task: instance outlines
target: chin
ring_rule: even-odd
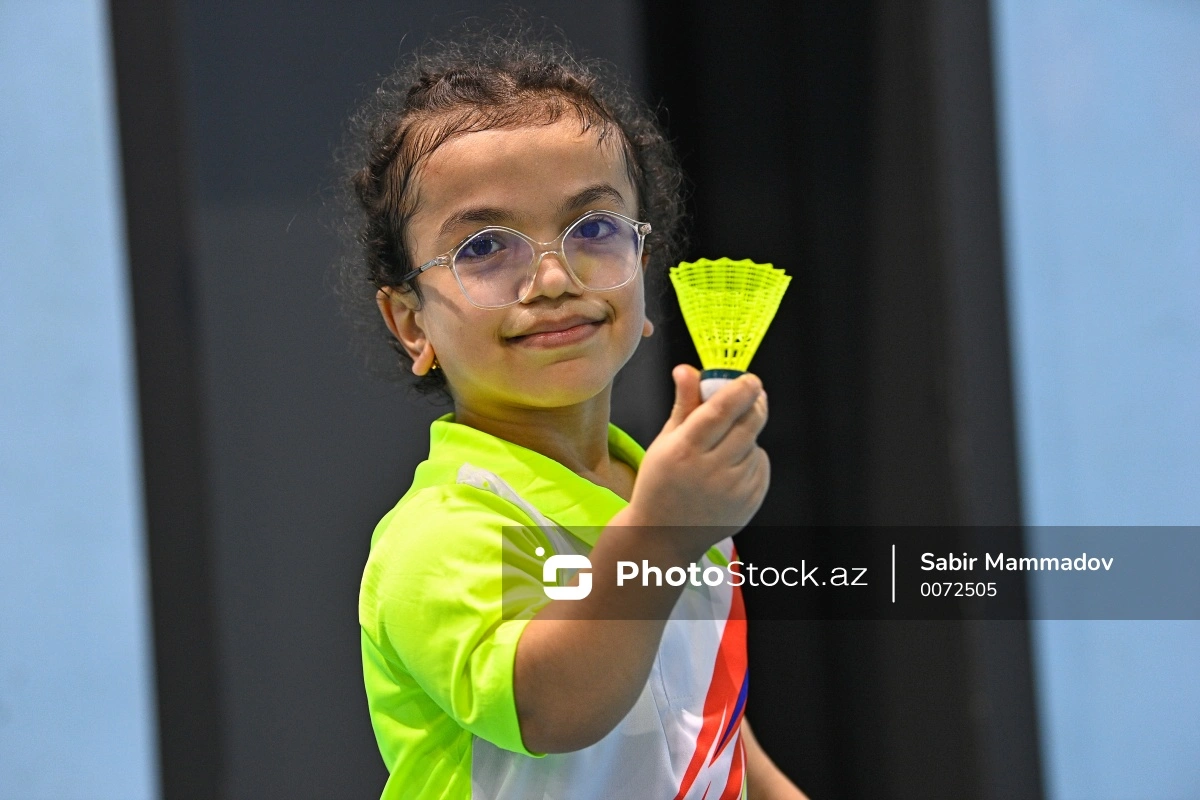
[[[606,390],[612,381],[612,374],[596,375],[589,370],[587,375],[564,375],[560,370],[548,370],[548,374],[540,375],[522,384],[520,393],[522,401],[532,407],[545,408],[559,408],[587,402]]]

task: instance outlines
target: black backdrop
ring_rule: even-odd
[[[762,440],[773,461],[772,493],[755,521],[761,525],[993,525],[1019,522],[994,127],[988,5],[982,0],[769,3],[647,4],[651,96],[662,99],[692,182],[693,253],[749,257],[790,267],[796,277],[755,363],[772,397],[772,418]],[[1027,630],[1024,623],[760,623],[750,628],[753,683],[747,713],[767,748],[814,797],[1035,798],[1041,790]],[[749,561],[769,561],[788,550],[787,530],[766,528],[739,536],[739,549]],[[677,361],[690,356],[686,336],[676,327],[670,354]]]
[[[439,411],[368,375],[338,308],[329,273],[339,248],[329,224],[332,155],[347,113],[401,52],[489,4],[370,0],[362,3],[111,0],[139,372],[164,794],[165,798],[376,797],[384,777],[365,711],[355,618],[356,589],[372,525],[401,493],[425,445],[425,426]],[[749,257],[787,267],[796,278],[755,366],[772,392],[772,420],[763,440],[773,458],[774,484],[758,524],[1000,524],[1019,520],[995,157],[987,3],[982,0],[689,4],[627,0],[598,4],[544,1],[525,6],[560,26],[582,50],[615,61],[662,111],[692,181],[693,256]],[[1040,779],[1027,634],[1024,623],[809,623],[752,624],[750,718],[769,752],[815,798],[1038,798]],[[671,308],[664,308],[662,332],[619,382],[618,420],[645,442],[668,411],[670,363],[695,359]],[[779,529],[765,528],[738,537],[741,552],[762,561],[788,545]]]

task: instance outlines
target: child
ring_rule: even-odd
[[[383,798],[804,798],[759,747],[742,715],[746,693],[745,620],[737,587],[640,588],[608,581],[619,559],[660,566],[726,566],[733,552],[728,534],[743,527],[760,505],[769,483],[769,462],[755,440],[768,415],[759,379],[744,375],[701,405],[696,369],[675,367],[676,400],[670,419],[646,452],[609,421],[612,380],[653,326],[645,315],[645,280],[674,259],[681,209],[679,168],[652,117],[592,64],[582,64],[556,44],[483,34],[427,52],[387,82],[364,113],[363,157],[352,183],[364,216],[360,234],[369,281],[398,353],[423,387],[447,392],[454,410],[432,424],[429,458],[417,467],[412,487],[376,527],[362,583],[359,608],[366,687],[373,726],[390,775]],[[597,584],[584,598],[550,600],[542,590],[543,562],[551,555],[588,555]]]

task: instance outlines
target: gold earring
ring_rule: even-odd
[[[436,356],[435,355],[430,367],[431,371],[440,369],[440,365]]]

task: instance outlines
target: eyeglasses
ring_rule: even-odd
[[[637,273],[650,225],[610,211],[588,211],[566,227],[554,241],[539,243],[519,231],[504,227],[487,227],[469,236],[447,252],[429,261],[402,277],[397,283],[406,283],[432,267],[445,266],[452,270],[466,299],[474,306],[486,309],[503,308],[525,300],[532,289],[542,258],[549,253],[557,253],[574,282],[591,291],[610,291],[626,285]]]

